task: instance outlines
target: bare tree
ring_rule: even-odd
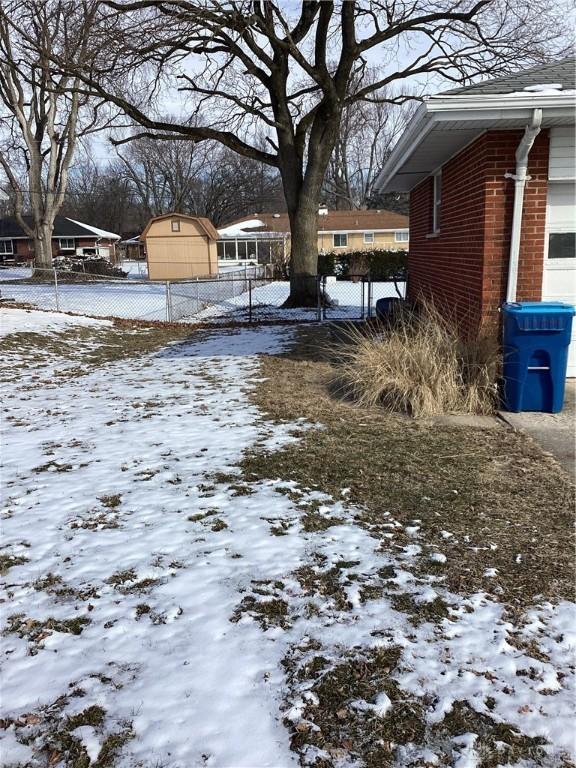
[[[109,42],[106,55],[77,70],[91,92],[109,99],[146,130],[144,135],[167,139],[187,137],[195,142],[215,140],[242,155],[279,169],[291,226],[292,249],[290,305],[312,304],[315,298],[317,210],[325,174],[339,135],[343,109],[369,99],[402,103],[407,98],[405,84],[415,77],[437,72],[452,82],[465,83],[476,76],[501,74],[516,65],[534,62],[564,49],[562,8],[552,0],[414,0],[410,3],[394,0],[274,2],[270,0],[125,0],[121,2],[107,1],[110,12],[100,15],[102,34]],[[189,94],[203,121],[163,119],[150,105],[150,96],[159,91],[166,95],[166,84],[175,77],[182,99]],[[389,63],[382,77],[358,89],[350,89],[365,68],[371,51]],[[267,147],[262,149],[252,138],[267,132]],[[143,90],[148,82],[150,89],[144,99]]]
[[[70,167],[78,140],[99,128],[99,105],[93,98],[79,93],[79,79],[66,72],[57,70],[52,63],[54,57],[76,66],[83,66],[93,44],[92,30],[98,3],[90,0],[7,0],[0,7],[0,168],[4,173],[11,188],[15,214],[19,224],[34,243],[36,266],[52,266],[52,236],[54,220],[64,201]],[[26,207],[31,212],[31,220],[23,218]]]
[[[122,234],[127,232],[140,231],[147,217],[134,197],[132,188],[128,180],[117,173],[113,163],[98,164],[92,159],[89,148],[84,157],[76,158],[70,169],[66,194],[60,213],[71,218],[94,225],[103,229]]]
[[[376,98],[369,101],[353,102],[346,105],[342,112],[339,133],[327,169],[322,192],[323,202],[336,209],[351,209],[367,207],[374,194],[374,182],[393,146],[414,114],[416,101],[411,101],[399,106],[385,100],[385,94],[375,93]],[[374,71],[367,71],[357,84],[351,84],[351,89],[357,90],[379,77]]]
[[[184,139],[161,144],[148,137],[140,137],[118,152],[119,163],[114,164],[117,174],[126,178],[131,185],[148,218],[167,212],[174,211],[186,212],[191,187],[198,172],[204,153],[200,147]]]
[[[276,170],[257,161],[242,157],[216,142],[193,143],[186,139],[159,142],[150,137],[141,137],[117,149],[119,161],[112,164],[116,175],[129,183],[146,219],[166,212],[177,211],[209,217],[216,226],[247,213],[267,209],[267,200],[272,199],[278,207],[279,176]]]

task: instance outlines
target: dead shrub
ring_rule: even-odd
[[[368,329],[349,326],[344,335],[345,342],[336,354],[338,361],[338,382],[340,390],[363,406],[381,406],[390,411],[404,413],[417,417],[427,417],[445,414],[486,414],[494,411],[497,403],[496,379],[498,375],[500,354],[496,339],[485,337],[464,339],[460,334],[457,323],[442,316],[432,304],[424,304],[417,313],[404,308],[395,313],[393,322]]]

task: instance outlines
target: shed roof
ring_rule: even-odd
[[[200,217],[176,212],[172,212],[153,217],[149,220],[144,230],[140,236],[140,240],[144,240],[152,224],[157,221],[170,218],[171,219],[175,218],[184,219],[195,222],[209,239],[214,240],[218,240],[219,236],[218,232],[210,220],[205,217]]]
[[[318,214],[318,232],[393,230],[408,228],[409,222],[408,217],[402,214],[382,209],[370,209],[368,210],[330,210],[324,214]],[[219,230],[221,236],[230,236],[235,237],[248,235],[252,233],[270,233],[287,234],[291,231],[287,212],[280,213],[259,213],[236,220]]]

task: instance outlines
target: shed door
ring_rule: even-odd
[[[558,182],[549,181],[548,190],[547,229],[547,245],[543,281],[543,300],[560,301],[576,304],[576,185],[574,181]],[[574,322],[572,340],[569,353],[567,376],[576,377],[576,322]]]

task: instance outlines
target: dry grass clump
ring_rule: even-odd
[[[497,403],[496,380],[499,368],[499,351],[496,339],[484,337],[465,340],[459,335],[457,323],[443,317],[433,305],[425,304],[417,314],[404,308],[396,312],[393,323],[368,330],[349,327],[345,334],[345,342],[339,354],[339,383],[344,393],[366,407],[378,405],[390,411],[410,414],[415,417],[426,417],[444,414],[485,414],[493,412]]]

